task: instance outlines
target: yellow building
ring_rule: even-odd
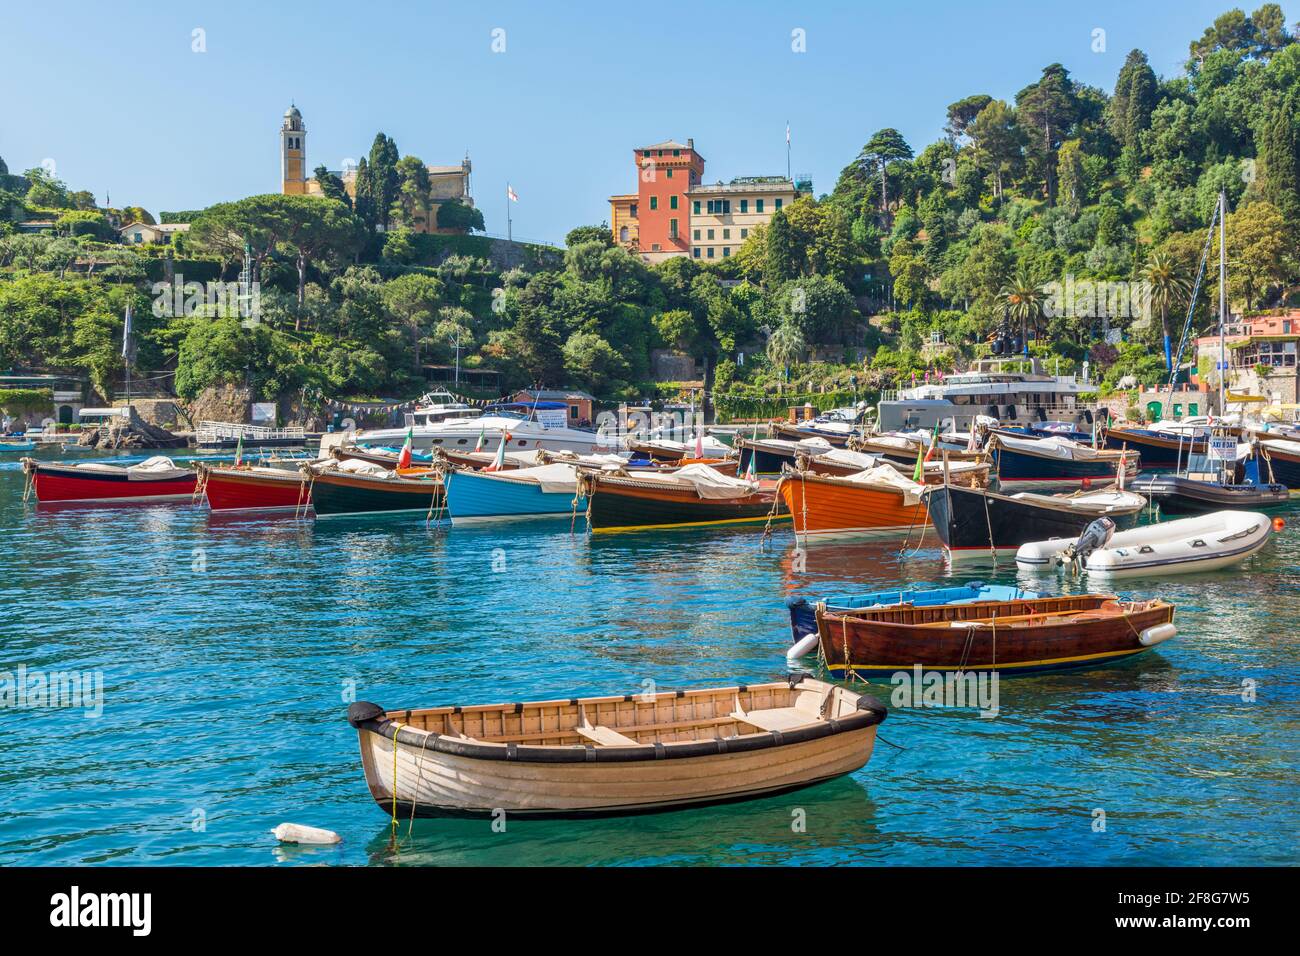
[[[775,212],[794,202],[801,194],[792,181],[783,177],[742,177],[725,184],[691,186],[686,195],[690,214],[689,237],[692,257],[705,260],[727,258],[735,252],[756,226],[768,224]]]
[[[614,240],[619,244],[633,250],[639,249],[638,200],[638,194],[610,196],[611,212],[611,227]]]
[[[284,115],[281,131],[282,192],[287,195],[322,195],[322,190],[316,179],[308,175],[306,144],[307,132],[300,111],[292,104]],[[470,189],[472,165],[467,154],[459,165],[427,166],[432,200],[428,212],[416,214],[411,227],[416,232],[453,234],[459,231],[437,227],[437,213],[440,206],[451,200],[459,200],[470,206],[474,204]],[[339,171],[331,171],[340,178],[348,195],[355,200],[356,180],[355,166]]]

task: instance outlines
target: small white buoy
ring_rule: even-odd
[[[819,642],[819,634],[815,632],[804,636],[787,651],[787,661],[793,662],[809,654],[816,648]]]
[[[1146,628],[1139,635],[1139,640],[1142,645],[1148,647],[1156,645],[1174,637],[1177,633],[1177,628],[1172,622]]]
[[[291,823],[281,823],[271,833],[282,843],[322,845],[341,843],[341,837],[333,831],[309,826]]]

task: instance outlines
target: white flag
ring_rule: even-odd
[[[508,183],[507,188],[507,193],[509,201],[517,202],[519,201],[516,193]]]
[[[122,358],[129,358],[130,346],[130,338],[132,331],[132,313],[131,304],[127,303],[125,314],[122,354]]]
[[[790,145],[791,140],[790,131],[790,126],[787,121],[786,134],[786,139],[787,145]]]

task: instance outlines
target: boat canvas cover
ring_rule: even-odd
[[[925,487],[912,481],[890,466],[880,465],[847,477],[846,480],[867,485],[883,486],[891,490],[901,492],[905,505],[911,506],[919,503]]]
[[[1261,441],[1262,447],[1269,450],[1274,450],[1296,455],[1300,455],[1300,442],[1285,440],[1276,440],[1270,439]]]
[[[880,462],[879,457],[846,449],[832,449],[816,457],[825,463],[857,467],[865,471],[876,467]]]
[[[391,477],[395,474],[389,469],[379,464],[355,459],[347,459],[339,461],[322,462],[318,470],[335,470],[351,474],[379,477]]]
[[[1003,446],[1015,451],[1063,460],[1084,461],[1113,456],[1113,452],[1109,455],[1103,454],[1101,450],[1088,447],[1058,436],[1054,436],[1041,439],[1023,439],[1011,438],[1005,435],[997,435],[997,441]]]
[[[577,469],[575,465],[566,463],[555,463],[546,465],[499,472],[496,476],[504,480],[535,484],[545,493],[577,494]]]
[[[140,463],[124,466],[101,462],[76,463],[73,467],[82,471],[118,474],[125,472],[129,480],[161,480],[178,478],[194,475],[192,471],[176,466],[172,460],[165,456],[154,456]]]
[[[1140,508],[1146,505],[1146,499],[1138,494],[1126,491],[1104,490],[1086,494],[1064,495],[1047,495],[1028,492],[1023,492],[1012,495],[1013,499],[1032,504],[1045,504],[1072,508],[1087,512],[1101,512],[1118,508],[1123,509]]]
[[[647,481],[680,487],[692,487],[701,499],[729,499],[746,497],[755,493],[758,488],[756,483],[724,475],[707,465],[698,463],[689,465],[669,474],[638,474],[636,481]]]

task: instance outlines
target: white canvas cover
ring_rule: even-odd
[[[1062,437],[1056,436],[1039,439],[1024,439],[1012,438],[1005,435],[998,435],[997,440],[1001,445],[1016,451],[1064,460],[1087,460],[1102,457],[1101,450],[1097,450]]]
[[[756,483],[724,475],[706,464],[697,463],[689,465],[669,474],[636,474],[636,480],[658,482],[680,487],[691,486],[701,498],[714,499],[726,499],[744,497],[754,493],[758,487]]]
[[[1285,440],[1278,440],[1268,439],[1260,442],[1261,446],[1266,449],[1271,449],[1292,454],[1300,454],[1300,442]]]
[[[189,474],[189,470],[177,467],[171,459],[165,456],[152,456],[144,461],[126,468],[128,478],[139,478],[158,479],[174,476],[178,477]]]
[[[554,463],[540,466],[497,472],[496,476],[506,480],[537,484],[543,492],[573,494],[577,492],[577,469],[575,465],[567,463]]]
[[[847,477],[848,481],[885,487],[902,493],[905,505],[914,505],[920,502],[924,486],[912,481],[890,466],[880,465]]]
[[[878,457],[872,455],[846,449],[832,449],[817,456],[818,460],[828,463],[833,464],[855,467],[865,470],[876,467],[880,462]]]

